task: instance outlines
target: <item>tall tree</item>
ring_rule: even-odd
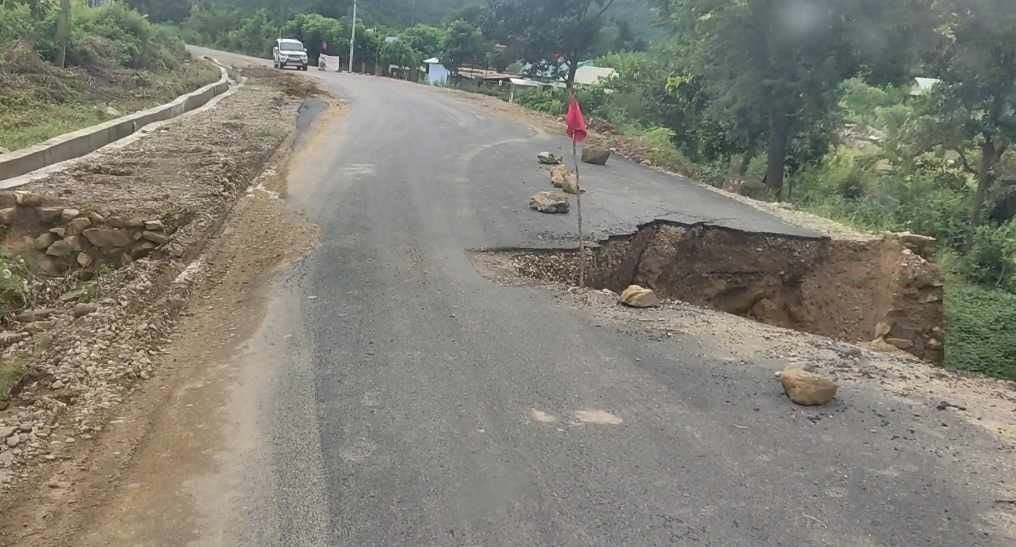
[[[586,60],[594,53],[593,49],[605,22],[605,14],[616,0],[490,0],[491,23],[499,38],[503,38],[520,47],[527,61],[554,69],[564,66],[565,81],[569,90],[574,87],[574,81],[579,62]]]
[[[927,115],[920,127],[927,144],[957,152],[964,169],[978,180],[970,216],[974,226],[981,222],[986,201],[997,186],[999,165],[1016,136],[1016,9],[1011,0],[940,0],[935,3],[936,12],[941,16],[939,28],[945,47],[938,50],[943,53],[931,67],[942,81],[935,86],[924,109]]]
[[[443,40],[441,60],[442,64],[450,70],[456,73],[458,68],[464,64],[474,64],[483,60],[490,49],[489,45],[478,28],[463,20],[458,20],[449,24]]]
[[[385,41],[380,51],[379,60],[383,65],[395,65],[401,68],[409,68],[414,69],[420,66],[424,58],[422,54],[400,39]]]
[[[187,18],[191,10],[191,0],[129,0],[125,2],[139,12],[148,16],[150,20],[154,22],[181,21]]]
[[[428,25],[418,24],[403,31],[400,38],[411,48],[421,53],[426,56],[434,56],[440,53],[444,36],[444,31],[440,28]]]
[[[805,135],[808,127],[822,122],[836,107],[840,83],[845,79],[861,73],[900,77],[905,63],[887,62],[907,52],[898,50],[901,38],[910,34],[900,23],[912,1],[886,2],[879,0],[657,0],[661,12],[674,27],[689,40],[688,54],[697,74],[701,75],[721,105],[747,120],[764,119],[768,162],[766,182],[775,192],[782,192],[788,154],[796,138]]]

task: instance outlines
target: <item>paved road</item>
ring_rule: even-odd
[[[322,227],[321,245],[276,292],[260,339],[252,342],[257,361],[270,369],[253,421],[258,449],[251,452],[237,489],[217,502],[224,519],[214,543],[253,545],[548,545],[754,545],[1003,545],[980,516],[989,506],[983,482],[948,454],[950,447],[892,441],[889,434],[926,435],[909,404],[873,389],[853,391],[851,402],[811,413],[795,410],[771,391],[772,369],[752,364],[731,369],[689,338],[656,340],[615,329],[557,305],[540,289],[499,287],[477,274],[464,249],[489,246],[529,246],[568,240],[571,219],[542,216],[526,210],[526,197],[547,184],[533,160],[537,151],[563,143],[462,102],[439,90],[374,77],[311,73],[331,91],[349,100],[350,110],[319,164],[296,169],[291,176],[292,200]],[[619,231],[657,215],[712,220],[750,229],[808,235],[767,216],[678,180],[617,161],[601,172],[589,168],[589,218],[599,234]],[[972,429],[955,436],[970,450],[991,450],[994,441]],[[872,432],[874,416],[892,416],[892,424]],[[189,486],[201,492],[203,481],[197,477]]]

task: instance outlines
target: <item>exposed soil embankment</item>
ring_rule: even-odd
[[[171,123],[122,148],[112,147],[0,196],[0,251],[26,264],[26,302],[22,309],[4,308],[0,322],[0,364],[18,361],[24,374],[0,409],[0,492],[27,475],[27,464],[32,461],[59,461],[104,430],[107,410],[123,401],[139,379],[148,378],[155,369],[162,346],[197,277],[216,257],[197,259],[238,201],[264,178],[276,175],[263,170],[272,162],[281,162],[289,151],[290,136],[305,94],[312,90],[292,76],[269,71],[247,71],[248,84],[210,110]],[[268,216],[255,217],[244,221],[243,232],[256,239],[277,229]],[[247,253],[271,248],[245,247]]]
[[[709,307],[775,325],[849,341],[872,341],[897,347],[929,361],[941,362],[943,325],[942,285],[937,267],[921,256],[929,254],[927,239],[911,236],[894,236],[864,241],[793,237],[773,234],[749,233],[707,225],[685,225],[657,220],[641,227],[636,233],[603,240],[587,258],[590,285],[619,292],[632,283],[651,288],[660,296]],[[517,256],[518,274],[554,281],[577,279],[578,253],[563,251]]]

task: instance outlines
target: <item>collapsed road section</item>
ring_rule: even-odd
[[[675,299],[754,319],[765,323],[852,342],[869,342],[906,351],[930,362],[943,361],[943,286],[938,268],[926,258],[932,253],[932,239],[910,234],[890,234],[878,239],[846,240],[746,232],[705,224],[685,224],[659,220],[640,226],[635,233],[615,236],[599,242],[586,257],[587,285],[619,292],[633,284],[651,288],[661,297]],[[515,250],[512,262],[518,275],[547,281],[573,282],[578,278],[579,254],[572,250],[534,251]]]

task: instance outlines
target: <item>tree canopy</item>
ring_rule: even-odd
[[[570,90],[573,86],[578,63],[595,55],[594,47],[606,21],[606,13],[616,0],[562,0],[551,2],[540,0],[490,0],[491,27],[495,29],[498,37],[519,46],[519,51],[527,61],[545,71],[553,73],[563,69],[565,82]]]

